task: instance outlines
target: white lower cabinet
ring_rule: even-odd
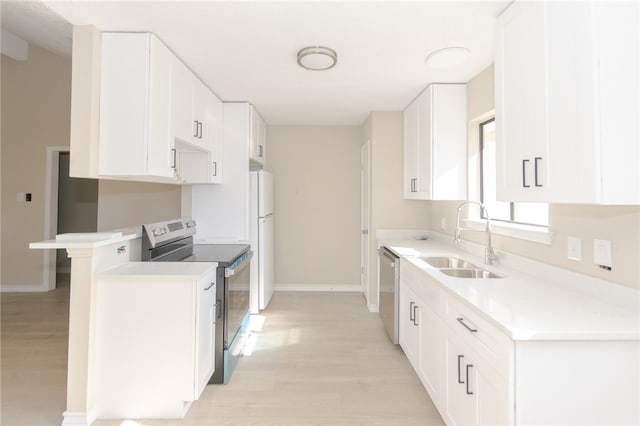
[[[514,341],[484,314],[471,307],[461,298],[450,292],[434,278],[404,258],[401,258],[399,324],[399,343],[447,425],[529,425],[640,424],[640,388],[637,381],[640,376],[640,341],[574,340]]]
[[[96,414],[98,418],[182,418],[192,403],[199,398],[215,368],[214,349],[215,317],[215,267],[199,264],[200,271],[176,271],[171,263],[157,264],[149,262],[138,262],[118,267],[99,279],[96,300]],[[179,267],[186,269],[189,265],[179,263]]]

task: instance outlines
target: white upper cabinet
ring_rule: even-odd
[[[222,138],[222,101],[184,65],[180,59],[174,57],[174,64],[175,70],[173,84],[173,109],[172,118],[178,152],[178,176],[182,183],[222,183],[222,167],[221,160]]]
[[[639,154],[639,59],[638,2],[523,2],[517,1],[502,14],[497,25],[495,71],[496,89],[497,161],[497,193],[500,200],[567,203],[640,204],[640,176],[637,165]]]
[[[467,198],[467,163],[466,84],[432,84],[413,101],[404,111],[404,197],[408,199],[435,200],[461,200]]]
[[[253,106],[251,106],[250,115],[251,124],[250,127],[250,161],[263,165],[265,164],[266,156],[266,124],[264,120]]]
[[[174,178],[174,144],[171,114],[172,52],[156,37],[147,33],[126,34],[122,33],[102,33],[101,82],[100,89],[99,174],[109,176],[150,176]]]

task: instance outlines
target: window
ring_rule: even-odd
[[[480,199],[487,209],[492,220],[497,220],[507,222],[530,225],[543,226],[548,226],[548,203],[510,202],[496,201],[496,153],[495,130],[495,118],[491,119],[480,123],[479,135],[480,143]]]

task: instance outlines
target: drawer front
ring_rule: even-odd
[[[465,340],[468,344],[480,357],[483,364],[496,370],[496,372],[505,378],[512,377],[514,358],[514,343],[510,338],[471,309],[465,306],[451,297],[447,297],[446,303],[445,322],[452,331]]]

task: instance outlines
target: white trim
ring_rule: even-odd
[[[44,234],[44,240],[54,239],[57,232],[58,200],[58,190],[59,156],[60,152],[70,152],[70,146],[47,146],[45,185]],[[43,274],[42,291],[48,291],[56,288],[56,250],[43,250]]]
[[[362,287],[360,284],[350,285],[343,285],[321,284],[301,284],[287,285],[279,284],[281,285],[275,285],[274,291],[279,291],[302,292],[353,292],[362,293]]]
[[[379,305],[377,305],[370,304],[366,306],[371,313],[375,313],[379,312]]]
[[[95,407],[86,412],[71,412],[67,411],[63,412],[63,420],[61,426],[90,426],[96,419],[96,412]]]
[[[491,221],[491,230],[493,234],[501,235],[520,239],[547,245],[551,245],[554,237],[554,232],[545,227],[539,227],[514,223],[510,223],[495,221]],[[486,221],[482,219],[465,219],[465,226],[471,229],[479,231],[485,231]]]
[[[29,284],[21,285],[0,285],[0,293],[10,293],[31,292],[45,292],[51,290],[46,288],[41,284]]]

